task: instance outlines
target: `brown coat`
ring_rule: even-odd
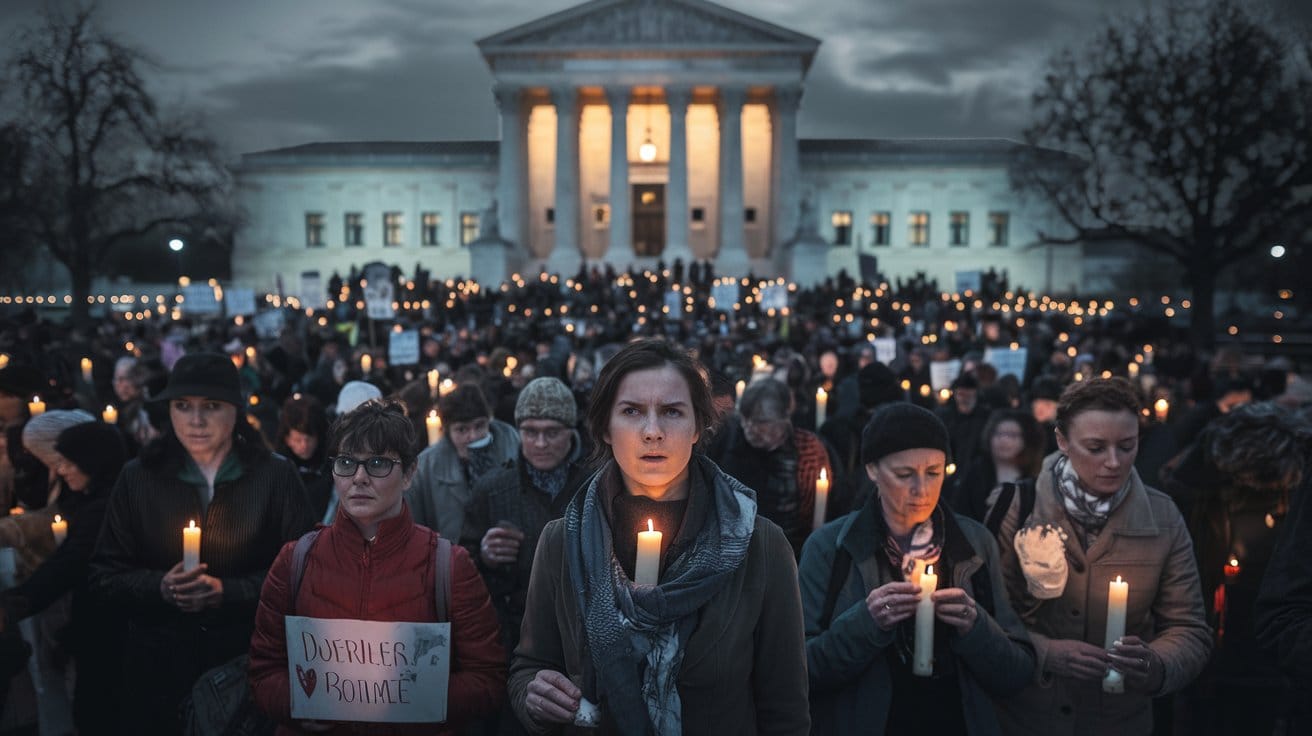
[[[998,711],[1005,734],[1109,734],[1127,736],[1151,733],[1153,727],[1151,698],[1141,694],[1104,695],[1100,682],[1084,682],[1047,673],[1048,643],[1053,639],[1075,639],[1104,646],[1109,584],[1118,575],[1129,584],[1126,634],[1142,637],[1165,664],[1165,680],[1160,695],[1180,690],[1197,676],[1209,657],[1212,639],[1206,620],[1191,539],[1182,516],[1167,495],[1143,485],[1136,472],[1131,477],[1131,491],[1109,517],[1108,523],[1089,550],[1083,550],[1053,483],[1052,466],[1058,454],[1048,457],[1037,483],[1035,504],[1029,522],[1042,520],[1059,525],[1067,532],[1068,579],[1061,597],[1039,601],[1029,594],[1012,541],[1020,525],[1018,501],[1013,503],[998,532],[1003,574],[1012,603],[1027,626],[1037,653],[1036,682],[1014,697],[1000,701]]]
[[[809,733],[808,688],[801,605],[797,582],[797,572],[791,546],[778,526],[758,515],[746,559],[700,613],[699,620],[687,644],[678,679],[684,734],[730,734],[805,734]],[[564,553],[565,521],[556,519],[546,526],[535,555],[520,643],[514,654],[509,685],[511,704],[522,722],[531,723],[525,709],[527,687],[540,669],[552,669],[577,679],[583,674],[581,618]],[[548,726],[529,729],[534,733],[550,733]],[[569,729],[565,731],[596,735],[598,731]]]

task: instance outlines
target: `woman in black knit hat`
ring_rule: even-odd
[[[994,539],[978,522],[956,515],[939,503],[950,452],[947,428],[929,410],[901,401],[876,410],[861,435],[861,461],[876,490],[860,509],[835,520],[811,534],[803,548],[799,572],[805,623],[813,734],[999,733],[992,701],[1020,690],[1031,680],[1035,654],[1019,618],[1007,602]],[[932,594],[934,622],[932,673],[925,677],[914,674],[912,658],[922,571],[935,573],[941,582]]]

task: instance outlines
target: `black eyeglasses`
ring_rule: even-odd
[[[402,461],[380,456],[373,456],[362,460],[346,455],[340,455],[331,458],[332,472],[336,475],[344,477],[352,477],[356,474],[358,466],[363,465],[367,474],[372,477],[381,478],[389,476],[396,465],[401,465]]]

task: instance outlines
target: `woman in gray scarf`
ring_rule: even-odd
[[[521,722],[533,733],[593,727],[614,734],[807,734],[809,727],[806,668],[800,599],[791,547],[779,527],[756,514],[756,494],[696,452],[699,442],[711,432],[715,414],[704,372],[691,357],[659,339],[628,344],[608,362],[597,380],[587,418],[601,465],[561,518],[545,527],[534,560],[521,639],[511,665],[510,702]],[[660,539],[639,540],[639,531],[662,531]]]
[[[1152,698],[1180,690],[1198,675],[1210,654],[1211,633],[1205,619],[1199,577],[1188,528],[1171,498],[1144,485],[1133,467],[1139,443],[1141,403],[1133,386],[1123,377],[1074,383],[1063,392],[1057,412],[1058,451],[1046,459],[1038,479],[1032,509],[1023,519],[1019,493],[1001,524],[999,539],[1008,594],[1029,630],[1038,655],[1035,682],[1015,697],[1002,701],[1000,714],[1005,734],[1081,733],[1126,736],[1153,732]],[[1114,590],[1125,604],[1113,607],[1108,606]]]

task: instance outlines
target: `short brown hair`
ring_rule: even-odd
[[[1142,403],[1138,393],[1128,379],[1118,376],[1108,378],[1094,378],[1069,385],[1060,396],[1056,418],[1057,429],[1066,435],[1074,418],[1084,412],[1098,410],[1114,412],[1127,411],[1139,419],[1142,408]]]
[[[417,456],[415,428],[407,416],[405,405],[393,399],[372,399],[336,419],[330,431],[329,457],[344,453],[370,452],[381,455],[390,451],[396,453],[401,460],[403,470],[408,473],[415,465]]]
[[[438,412],[444,424],[448,426],[452,424],[490,418],[492,411],[484,394],[477,383],[459,383],[454,390],[439,399]]]
[[[620,384],[625,376],[634,371],[658,368],[668,365],[680,373],[689,389],[693,413],[701,436],[696,448],[703,447],[714,430],[717,415],[705,370],[694,357],[663,339],[649,338],[629,343],[606,362],[597,379],[585,417],[586,425],[595,443],[591,460],[599,464],[612,457],[610,445],[604,441],[609,425],[610,417]]]

